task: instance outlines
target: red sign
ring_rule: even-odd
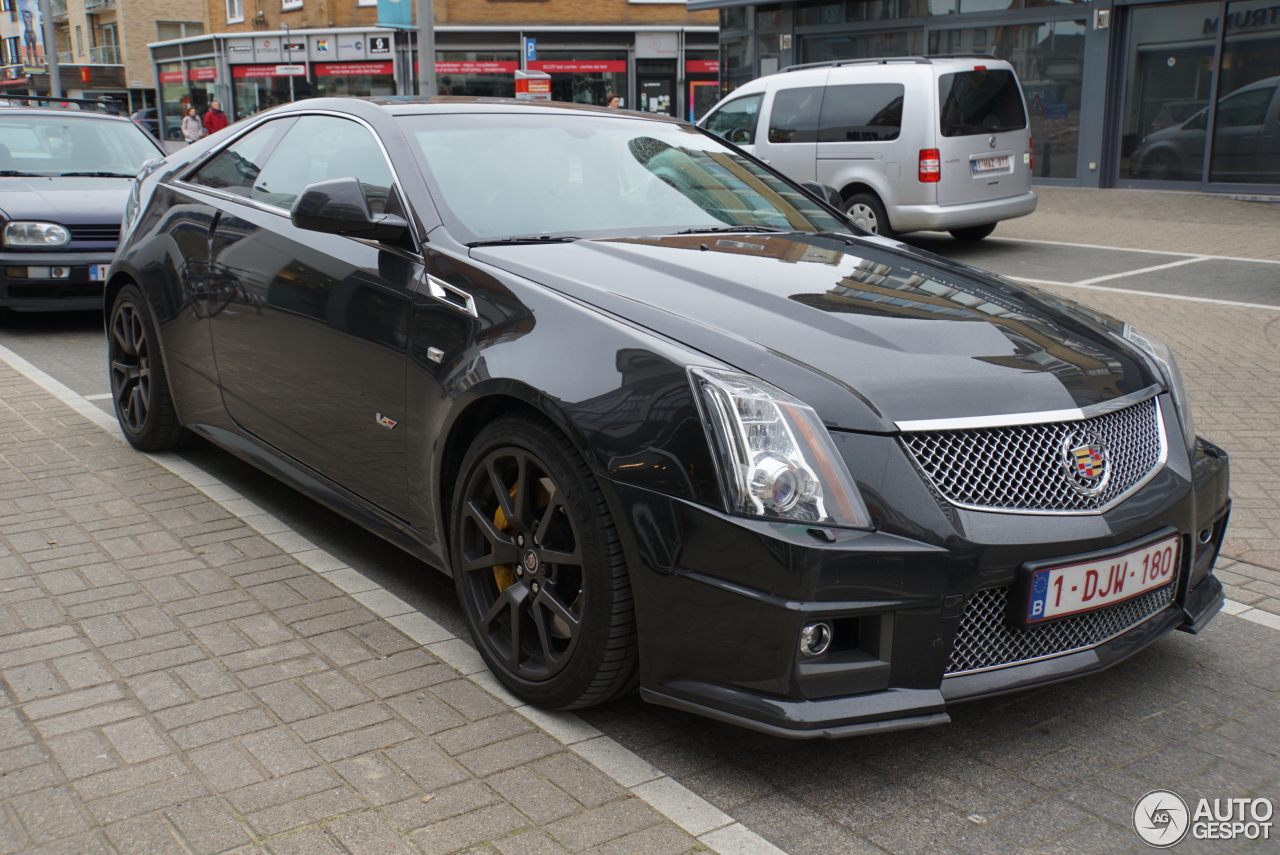
[[[719,74],[719,60],[688,60],[686,63],[686,73],[706,73]]]
[[[217,69],[214,67],[206,67],[202,68],[196,68],[190,69],[189,76],[192,81],[200,81],[217,80]]]
[[[91,68],[82,66],[80,69],[80,78],[82,83],[91,83]]]
[[[176,83],[185,82],[186,78],[184,72],[180,71],[159,72],[158,78],[161,83]]]
[[[528,63],[529,69],[542,71],[550,73],[595,72],[599,73],[608,72],[625,72],[627,68],[626,60],[601,60],[597,61],[583,60],[570,60],[568,61],[533,61]]]
[[[278,65],[236,65],[232,67],[232,74],[234,78],[262,78],[288,75],[278,75]],[[301,69],[303,66],[296,66]]]
[[[389,75],[394,73],[394,67],[393,62],[385,62],[318,63],[315,66],[315,72],[317,76],[362,75]]]
[[[437,74],[513,74],[518,68],[518,61],[436,61],[435,68]],[[418,66],[415,62],[415,74]]]

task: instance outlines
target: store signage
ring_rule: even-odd
[[[1280,27],[1280,5],[1274,5],[1269,7],[1240,11],[1229,11],[1226,17],[1226,31],[1236,31],[1246,29],[1255,30],[1263,28],[1270,29]],[[1204,19],[1202,31],[1203,35],[1214,35],[1218,32],[1219,21],[1217,17]]]
[[[389,61],[386,62],[342,63],[316,63],[315,72],[317,76],[384,75],[394,74],[394,64]]]
[[[304,76],[306,72],[306,65],[238,65],[232,67],[232,77],[237,78],[258,78],[282,76]]]
[[[635,49],[635,55],[637,59],[675,59],[679,53],[678,34],[674,32],[641,32],[636,34]]]
[[[283,44],[283,49],[288,52],[296,51],[300,52],[306,49],[305,43],[299,42],[292,42]]]
[[[185,82],[186,77],[183,71],[167,71],[158,73],[158,80],[162,83],[176,83]]]
[[[215,67],[205,67],[203,68],[194,68],[189,70],[189,79],[193,81],[210,81],[218,79],[217,70]]]
[[[529,69],[553,73],[580,73],[584,72],[607,73],[625,72],[627,67],[626,60],[601,60],[597,61],[585,60],[568,60],[564,61],[536,61],[528,63]]]
[[[437,74],[510,74],[518,69],[518,61],[436,61],[435,68]]]
[[[686,73],[706,73],[719,74],[719,60],[688,60],[686,63]]]
[[[385,54],[391,52],[391,37],[387,36],[373,36],[369,37],[369,45],[368,52],[372,54]]]

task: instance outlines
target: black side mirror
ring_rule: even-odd
[[[839,211],[844,211],[845,207],[843,199],[839,192],[834,187],[816,182],[805,182],[803,186],[813,195]]]
[[[351,236],[392,243],[402,236],[409,226],[404,218],[390,214],[376,216],[371,213],[364,191],[357,178],[346,177],[311,184],[305,187],[294,203],[291,212],[291,221],[299,228],[325,233]]]

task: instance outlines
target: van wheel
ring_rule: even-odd
[[[895,235],[884,208],[881,202],[874,194],[866,193],[858,193],[846,199],[846,214],[857,226],[871,233],[887,237],[894,237]]]
[[[967,242],[974,242],[982,240],[992,234],[996,228],[996,222],[984,225],[950,230],[950,234],[958,241]]]

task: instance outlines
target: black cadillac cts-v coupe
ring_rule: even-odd
[[[452,575],[478,649],[501,682],[531,703],[567,709],[605,701],[638,687],[645,699],[786,737],[841,736],[946,722],[948,703],[1084,675],[1116,664],[1175,628],[1196,633],[1220,608],[1223,588],[1211,573],[1229,510],[1227,455],[1195,434],[1178,366],[1159,339],[1064,299],[853,230],[816,185],[803,189],[721,140],[680,121],[566,105],[446,98],[423,102],[312,99],[267,112],[153,165],[136,181],[106,293],[112,390],[123,433],[138,449],[167,449],[195,433],[245,458]]]

